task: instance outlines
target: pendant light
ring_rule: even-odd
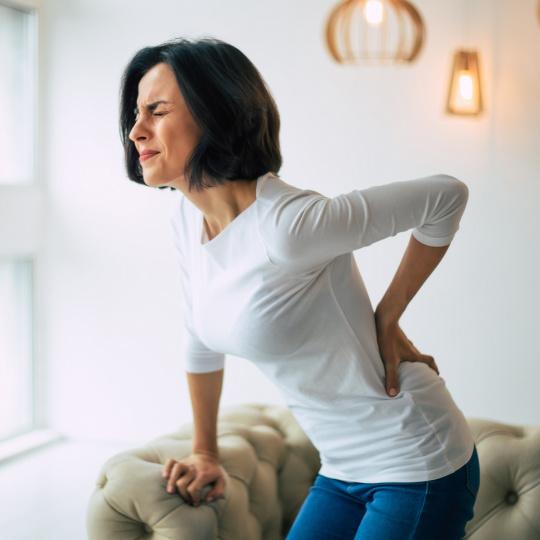
[[[455,52],[454,57],[447,98],[446,110],[449,114],[462,115],[478,115],[483,111],[481,81],[480,77],[478,53],[474,50],[467,50],[461,49]]]
[[[327,48],[332,58],[339,63],[357,63],[367,61],[383,62],[388,61],[396,63],[413,62],[421,50],[424,41],[425,29],[422,17],[414,6],[406,0],[340,0],[327,17],[325,36]]]

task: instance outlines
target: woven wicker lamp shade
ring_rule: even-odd
[[[425,27],[421,15],[411,3],[405,0],[342,0],[331,11],[326,23],[326,44],[332,58],[339,63],[358,63],[366,61],[399,63],[414,61],[421,49],[424,41]]]

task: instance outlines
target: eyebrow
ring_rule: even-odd
[[[172,104],[173,102],[165,100],[158,100],[146,105],[146,108],[151,111],[155,109],[159,104],[163,103]],[[138,111],[138,106],[136,105],[134,109],[134,111]]]

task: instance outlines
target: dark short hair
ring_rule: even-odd
[[[137,150],[129,134],[135,122],[134,108],[137,104],[139,82],[146,72],[158,63],[167,63],[173,71],[187,107],[201,131],[201,136],[186,164],[185,173],[190,189],[194,187],[199,190],[235,179],[255,179],[270,171],[277,174],[282,164],[279,139],[280,119],[276,104],[260,73],[250,60],[237,48],[216,38],[206,37],[198,39],[175,38],[159,45],[141,48],[129,62],[122,75],[120,91],[120,135],[124,150],[127,175],[133,181],[145,185]],[[157,186],[162,190],[170,186]]]

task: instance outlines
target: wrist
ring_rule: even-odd
[[[195,455],[208,458],[217,461],[219,460],[219,455],[217,451],[201,450],[193,450],[191,455]]]
[[[378,305],[374,313],[375,321],[378,328],[381,328],[396,324],[399,322],[400,314],[385,307],[381,305]]]

